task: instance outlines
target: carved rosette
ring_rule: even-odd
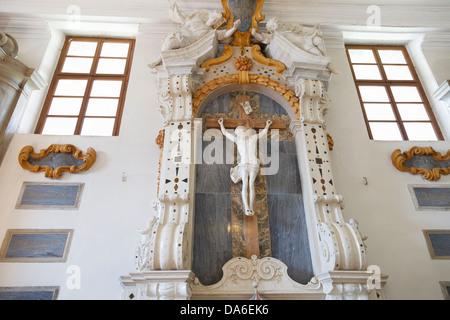
[[[251,68],[253,64],[252,60],[246,56],[238,56],[234,61],[235,68],[239,71],[249,71]]]

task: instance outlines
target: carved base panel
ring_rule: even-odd
[[[383,288],[386,282],[387,277],[379,273],[379,269],[373,268],[368,271],[331,271],[318,274],[305,286],[294,281],[288,276],[286,264],[277,259],[268,257],[259,259],[254,256],[250,259],[240,257],[229,260],[223,267],[223,277],[217,284],[203,286],[190,270],[166,270],[137,272],[121,277],[120,282],[123,288],[122,300],[250,300],[256,295],[265,300],[377,300],[384,299]]]
[[[309,283],[305,285],[300,284],[291,279],[287,273],[287,268],[285,264],[279,260],[271,257],[257,259],[255,255],[250,259],[240,257],[229,260],[223,267],[223,277],[218,283],[207,286],[203,286],[196,277],[192,285],[192,295],[191,299],[239,299],[248,300],[257,292],[261,298],[270,300],[285,299],[325,299],[320,283],[313,277]]]
[[[163,271],[153,271],[130,273],[129,276],[123,276],[119,279],[123,289],[122,296],[122,300],[185,300],[190,299],[191,295],[190,283],[193,281],[193,273],[188,270],[167,270]]]
[[[330,271],[316,275],[317,278],[323,286],[323,291],[326,295],[326,300],[385,300],[383,288],[386,282],[387,276],[371,271]],[[379,271],[378,269],[374,271]]]

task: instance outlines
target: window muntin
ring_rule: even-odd
[[[346,46],[346,50],[362,107],[363,113],[370,139],[377,140],[443,140],[442,134],[435,119],[430,106],[405,47],[359,46]]]
[[[134,48],[134,40],[128,39],[85,38],[67,37],[36,129],[36,133],[60,135],[85,135],[114,136],[119,134],[120,123]]]

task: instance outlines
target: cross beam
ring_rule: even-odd
[[[236,119],[223,119],[223,123],[226,129],[234,129],[239,126],[245,126],[250,127],[256,129],[265,129],[267,119]],[[272,120],[272,125],[271,123],[270,129],[277,129],[282,130],[286,129],[286,121],[284,120],[274,119],[276,120]],[[206,129],[214,128],[221,129],[217,119],[206,119]]]

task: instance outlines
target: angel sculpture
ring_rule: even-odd
[[[267,22],[266,27],[268,33],[259,33],[252,27],[251,33],[257,42],[261,42],[265,44],[269,44],[273,36],[275,31],[277,31],[288,40],[296,46],[305,51],[312,54],[322,56],[326,56],[324,41],[321,35],[320,26],[318,25],[312,28],[305,27],[301,25],[297,24],[281,22],[274,17]]]
[[[192,44],[210,32],[219,27],[224,20],[221,13],[217,11],[204,10],[198,10],[185,16],[180,11],[176,3],[175,3],[170,6],[169,15],[170,19],[174,22],[180,24],[177,29],[171,32],[162,40],[161,51],[164,51],[178,49],[188,46]],[[233,24],[233,28],[222,30],[217,30],[217,34],[219,42],[227,43],[231,40],[234,33],[240,24],[241,20],[236,20]],[[156,62],[149,64],[149,67],[153,69],[163,61],[161,55]]]

